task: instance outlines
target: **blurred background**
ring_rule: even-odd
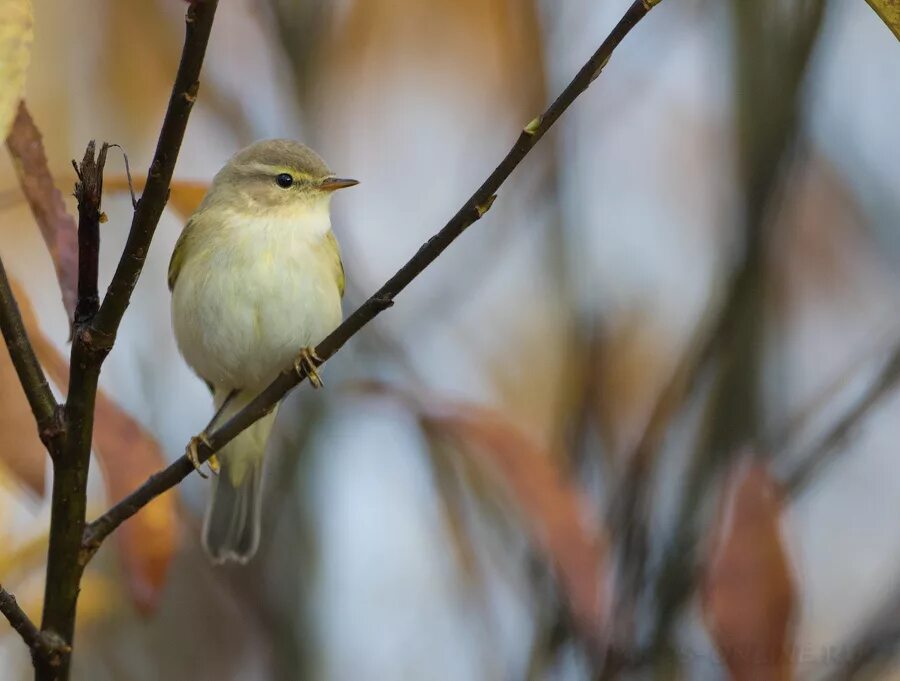
[[[74,677],[91,681],[173,679],[793,679],[900,678],[893,655],[900,632],[900,401],[900,328],[895,311],[900,287],[900,102],[898,41],[864,1],[665,0],[627,37],[603,72],[503,187],[493,208],[324,368],[322,392],[303,384],[281,409],[269,456],[262,549],[247,567],[212,567],[199,548],[199,528],[209,483],[195,476],[122,527],[90,565],[80,598]],[[520,131],[564,87],[629,6],[627,0],[233,0],[220,3],[198,99],[177,166],[173,194],[100,385],[109,399],[99,420],[89,508],[92,518],[177,455],[213,413],[207,390],[178,356],[170,323],[165,271],[176,237],[211,177],[237,149],[262,137],[292,137],[317,149],[336,172],[362,182],[334,201],[334,221],[348,277],[345,314],[355,308],[442,226],[501,159]],[[185,4],[179,0],[34,2],[35,40],[24,94],[71,212],[72,160],[91,138],[122,144],[138,176],[149,164],[180,52]],[[35,618],[40,613],[48,520],[48,467],[5,353],[0,368],[0,580]],[[54,270],[8,158],[0,159],[0,256],[32,306],[47,369],[61,391],[69,331]],[[121,156],[111,149],[104,202],[101,286],[109,279],[124,243],[132,211]],[[28,651],[3,622],[0,633],[2,679],[30,678]]]

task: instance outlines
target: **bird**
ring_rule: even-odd
[[[176,243],[168,269],[173,331],[181,356],[212,392],[215,415],[201,435],[194,437],[187,449],[188,457],[199,471],[198,443],[208,443],[206,431],[232,417],[284,370],[305,371],[314,387],[322,387],[314,347],[341,323],[345,276],[339,246],[331,225],[330,204],[334,191],[359,184],[356,180],[337,177],[319,155],[303,144],[286,138],[259,141],[235,153],[215,176],[200,205],[186,223]],[[256,552],[260,543],[261,488],[265,449],[276,418],[274,409],[221,448],[208,462],[215,475],[202,529],[202,544],[213,563],[246,563]]]

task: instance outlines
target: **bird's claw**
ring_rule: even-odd
[[[216,455],[212,454],[207,460],[206,462],[211,472],[216,475],[220,474],[221,466]]]
[[[202,470],[202,463],[200,462],[198,449],[201,444],[211,448],[206,432],[202,433],[191,438],[185,453],[188,459],[202,478],[208,478],[207,474]],[[219,464],[214,455],[208,459],[209,467],[214,473],[218,473],[219,469]]]
[[[321,358],[317,355],[314,348],[306,347],[301,350],[294,362],[294,369],[302,379],[304,373],[309,379],[313,387],[318,389],[325,385],[317,371],[317,364],[322,362]]]

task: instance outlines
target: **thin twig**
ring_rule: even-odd
[[[133,209],[136,209],[138,204],[138,200],[135,193],[130,166],[129,158],[124,148],[119,144],[110,144],[108,148],[117,148],[121,151],[124,161],[125,168],[128,187],[130,194]]]
[[[34,649],[40,645],[41,641],[41,632],[17,603],[16,598],[10,593],[0,586],[0,611],[6,618],[14,630],[18,633],[29,648]]]
[[[58,657],[60,653],[65,651],[65,646],[42,633],[18,604],[15,597],[0,585],[0,610],[12,627],[20,636],[26,645],[30,648],[32,655],[46,658],[50,664],[58,663]]]
[[[354,312],[316,348],[316,355],[321,358],[317,365],[329,359],[352,337],[380,313],[392,305],[396,296],[405,288],[459,236],[488,210],[500,187],[531,150],[563,113],[599,74],[620,42],[657,2],[650,0],[635,0],[603,43],[545,112],[528,123],[507,155],[478,189],[440,231],[425,243],[413,257],[373,295]],[[84,539],[85,551],[89,556],[113,530],[158,495],[172,488],[195,469],[184,455],[167,468],[153,475],[139,488],[87,527]],[[288,392],[308,376],[305,368],[300,371],[288,370],[281,374],[247,406],[227,422],[208,435],[208,443],[199,446],[199,459],[204,461],[254,422],[270,411]]]
[[[75,185],[75,196],[78,202],[79,221],[78,226],[78,296],[75,311],[74,320],[76,327],[89,322],[96,313],[99,307],[98,281],[100,244],[101,201],[103,181],[103,172],[109,145],[104,143],[95,159],[95,143],[92,139],[88,144],[81,164],[73,163],[78,179]]]
[[[38,361],[30,341],[3,264],[0,259],[0,328],[12,361],[36,421],[41,438],[52,454],[56,441],[63,432],[58,405],[45,375]]]

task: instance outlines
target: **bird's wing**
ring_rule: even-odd
[[[333,258],[333,262],[336,279],[341,297],[343,297],[345,289],[345,275],[341,257],[340,248],[336,238],[333,232],[329,231],[327,235],[328,245],[328,253]]]
[[[187,248],[186,245],[195,222],[192,218],[185,226],[176,243],[171,257],[168,269],[168,287],[171,292],[173,290],[185,260]]]

